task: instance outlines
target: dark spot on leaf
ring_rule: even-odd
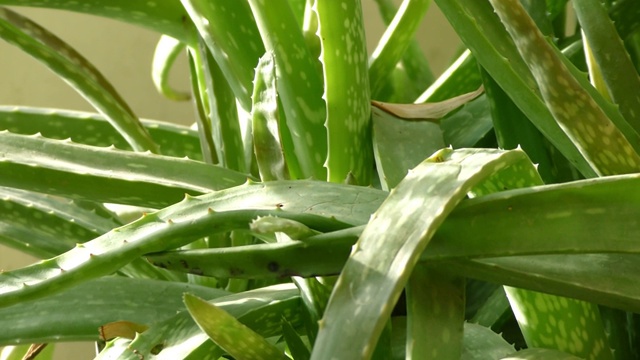
[[[191,268],[189,272],[192,274],[199,275],[204,275],[204,271],[202,269],[198,268]]]
[[[278,271],[280,267],[278,263],[276,262],[271,262],[267,264],[267,267],[270,272],[276,272]]]
[[[188,264],[185,260],[181,260],[179,261],[181,265],[185,268],[189,268]]]
[[[237,277],[243,274],[244,274],[244,270],[240,268],[232,267],[230,268],[229,269],[229,273],[231,277]]]

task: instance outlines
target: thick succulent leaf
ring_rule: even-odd
[[[640,251],[640,245],[633,234],[640,234],[640,226],[635,222],[640,204],[640,194],[635,190],[640,184],[640,175],[634,174],[573,182],[569,183],[502,192],[466,201],[457,208],[440,228],[424,255],[435,260],[446,253],[457,256],[470,258],[553,253],[557,254],[619,252],[636,253]]]
[[[153,354],[160,358],[173,359],[216,360],[224,353],[202,331],[187,312],[182,312],[170,318],[154,325],[133,340],[123,340],[112,342],[96,359],[107,359],[140,360],[139,356],[149,357]],[[242,323],[265,338],[278,335],[281,331],[281,318],[286,318],[296,327],[301,325],[301,320],[299,316],[299,303],[298,290],[291,284],[283,284],[230,295],[214,299],[211,303],[235,317]]]
[[[206,0],[180,0],[215,59],[239,103],[248,112],[251,108],[252,81],[253,71],[260,57],[264,52],[264,47],[260,39],[257,27],[246,1]]]
[[[288,359],[282,351],[249,328],[241,323],[231,315],[218,307],[194,295],[188,293],[184,295],[184,302],[191,316],[198,325],[213,341],[230,355],[239,360],[255,360]]]
[[[143,153],[136,153],[109,148],[101,148],[77,144],[67,141],[45,139],[38,135],[32,136],[16,135],[6,132],[0,132],[0,153],[11,154],[0,159],[0,168],[4,174],[0,179],[0,185],[53,194],[79,199],[89,198],[95,201],[153,207],[158,208],[180,201],[186,194],[200,194],[239,185],[246,181],[247,175],[219,167],[205,164],[196,161]]]
[[[169,84],[169,78],[170,72],[175,61],[180,54],[184,52],[185,47],[185,43],[172,37],[166,35],[162,35],[156,46],[152,63],[152,79],[155,86],[159,93],[169,99],[179,101],[190,99],[190,94],[187,92],[175,91]]]
[[[288,170],[281,138],[281,130],[286,124],[280,115],[283,114],[276,89],[276,76],[275,65],[272,53],[267,53],[260,60],[256,69],[256,76],[254,82],[254,92],[252,98],[253,103],[252,110],[252,134],[256,160],[262,181],[284,180],[289,178]],[[290,160],[295,161],[295,158]]]
[[[208,104],[206,116],[208,125],[212,134],[213,142],[216,146],[218,164],[226,168],[246,173],[246,166],[244,156],[244,149],[235,97],[219,65],[203,42],[200,47],[201,65],[201,74],[198,78],[200,88],[205,90],[200,94],[208,99],[204,102]]]
[[[469,50],[465,50],[443,73],[440,77],[415,100],[415,103],[434,102],[443,101],[458,96],[462,94],[471,92],[479,88],[482,84],[477,62]]]
[[[223,278],[247,278],[251,279],[272,277],[281,278],[292,276],[299,276],[304,277],[338,275],[348,257],[350,250],[362,231],[362,226],[319,235],[308,238],[304,241],[250,245],[246,246],[192,250],[174,251],[148,255],[147,259],[155,265],[175,271],[187,272]],[[381,203],[384,197],[380,197],[377,201]],[[374,210],[378,207],[372,204]]]
[[[59,256],[18,270],[0,273],[0,306],[8,306],[29,299],[45,296],[91,279],[110,274],[144,254],[172,249],[189,243],[201,237],[220,232],[247,228],[249,222],[257,216],[274,215],[299,221],[316,230],[325,231],[337,230],[351,225],[365,222],[372,212],[371,204],[375,202],[379,192],[357,187],[319,182],[296,181],[292,182],[272,182],[261,184],[250,184],[197,197],[186,197],[184,201],[142,218],[86,243],[78,245],[73,249]]]
[[[640,168],[640,157],[637,152],[640,148],[640,138],[637,132],[621,119],[615,122],[594,98],[595,93],[586,91],[583,84],[579,83],[551,45],[544,37],[518,1],[506,0],[490,0],[500,18],[513,38],[522,57],[530,69],[539,87],[545,102],[558,123],[598,174],[609,175],[637,172]]]
[[[478,142],[489,134],[493,128],[492,119],[489,103],[486,95],[482,95],[477,98],[465,104],[455,112],[441,120],[440,125],[445,144],[457,148],[474,147]]]
[[[444,271],[426,267],[422,264],[418,264],[411,273],[406,288],[407,314],[407,336],[406,347],[407,357],[411,359],[460,359],[463,349],[463,330],[465,302],[465,279]]]
[[[577,360],[581,359],[581,358],[559,351],[550,349],[540,348],[532,348],[528,349],[525,349],[499,359],[504,360],[535,360],[539,359],[560,360]]]
[[[101,113],[106,117],[109,121],[136,151],[147,151],[158,152],[158,148],[133,112],[119,95],[113,87],[91,63],[67,44],[44,28],[24,17],[6,8],[0,8],[0,37],[13,45],[17,46],[36,59],[44,63],[47,67],[58,75],[77,91]]]
[[[537,174],[522,151],[508,151],[468,149],[456,150],[445,149],[435,154],[417,167],[394,189],[372,218],[355,246],[336,285],[323,319],[311,359],[327,359],[338,354],[347,358],[367,358],[371,356],[375,343],[420,255],[441,223],[458,202],[463,199],[467,192],[487,178],[503,169],[516,168],[526,177],[536,178]],[[507,186],[517,186],[518,180],[527,183],[530,179],[506,178]]]
[[[512,98],[515,103],[534,124],[565,157],[586,177],[594,177],[596,173],[577,148],[556,122],[544,103],[541,96],[537,90],[537,85],[527,66],[518,52],[516,47],[488,2],[472,0],[435,0],[439,7],[454,27],[463,41],[469,48],[477,60]]]
[[[430,85],[434,82],[434,77],[429,64],[416,38],[412,38],[401,60],[402,68],[405,73],[411,75],[406,77],[409,89],[405,89],[407,93],[413,95],[411,99],[406,99],[406,101],[410,101],[414,99]],[[389,26],[393,20],[398,10],[396,4],[390,0],[376,0],[381,16],[385,24]],[[376,96],[371,97],[380,100],[385,100]],[[397,71],[398,67],[393,70]],[[401,89],[395,88],[396,91]]]
[[[460,360],[473,360],[500,359],[505,356],[514,352],[515,348],[506,341],[502,337],[486,327],[470,323],[464,323],[464,330],[463,347]]]
[[[317,12],[322,49],[321,58],[324,71],[324,99],[326,103],[326,124],[328,151],[326,158],[328,181],[343,182],[348,178],[355,179],[355,184],[370,185],[374,158],[371,152],[371,116],[369,82],[367,67],[367,53],[361,4],[360,0],[341,2],[330,0],[315,0],[315,8]],[[391,66],[399,60],[400,53]],[[312,143],[306,146],[314,147]]]
[[[79,206],[75,203],[45,195],[7,188],[0,188],[0,215],[0,242],[32,255],[43,258],[51,257],[62,253],[72,248],[77,243],[81,243],[92,239],[122,224],[104,218]]]
[[[283,318],[282,323],[282,329],[283,337],[292,356],[296,360],[308,360],[310,357],[310,351],[302,338],[296,331],[290,323],[290,322]]]
[[[525,151],[534,163],[538,164],[538,171],[545,183],[552,183],[573,180],[565,170],[569,165],[548,142],[539,131],[528,119],[505,92],[499,87],[495,81],[486,71],[482,71],[484,87],[485,87],[488,101],[491,107],[491,118],[499,147],[505,149],[512,149],[520,147]]]
[[[278,93],[283,106],[287,126],[291,134],[293,148],[284,148],[286,159],[297,157],[301,173],[296,175],[293,168],[289,168],[291,178],[312,178],[318,180],[326,180],[327,176],[324,166],[327,158],[327,130],[324,125],[326,118],[325,104],[322,98],[322,77],[318,70],[315,60],[311,56],[302,33],[287,0],[273,0],[267,1],[249,0],[263,42],[267,50],[275,55]]]
[[[405,0],[403,2],[372,53],[369,69],[369,75],[371,83],[371,90],[374,100],[388,78],[388,77],[401,59],[414,40],[414,35],[428,8],[431,2],[430,0]]]
[[[131,150],[130,145],[125,140],[102,115],[95,113],[45,108],[15,106],[0,106],[0,130],[7,130],[16,134],[32,135],[38,133],[47,138],[54,139],[70,139],[77,143],[104,147],[112,145],[119,149]],[[196,160],[203,159],[200,152],[197,132],[187,127],[174,124],[150,120],[140,120],[153,139],[160,147],[160,153],[167,156],[186,157]]]
[[[616,31],[613,23],[609,17],[606,10],[599,1],[587,0],[577,0],[573,4],[583,32],[592,50],[592,54],[602,75],[608,91],[614,102],[619,105],[621,113],[625,119],[636,131],[640,133],[640,79],[622,41]]]
[[[0,327],[11,330],[0,333],[0,345],[64,341],[97,341],[100,335],[98,327],[114,321],[128,321],[149,326],[173,316],[177,312],[185,309],[182,299],[183,293],[187,292],[211,299],[228,295],[226,291],[186,283],[118,277],[103,277],[82,284],[76,287],[36,301],[22,303],[0,309]]]
[[[193,28],[187,22],[187,15],[179,0],[145,1],[117,0],[90,0],[79,2],[64,0],[0,0],[1,5],[29,6],[34,7],[42,7],[79,12],[91,15],[95,15],[120,20],[148,28],[162,34],[166,34],[185,42],[193,40]]]
[[[405,176],[409,170],[416,166],[426,158],[438,150],[446,146],[440,127],[434,123],[424,122],[412,122],[403,120],[376,107],[373,107],[372,115],[373,119],[373,145],[376,167],[380,180],[383,189],[387,190],[396,186]]]
[[[205,46],[201,37],[199,36],[197,45],[188,47],[188,55],[192,97],[196,114],[196,124],[200,141],[200,148],[204,162],[211,164],[219,164],[217,148],[213,138],[213,132],[209,115],[211,106],[207,92],[203,61],[208,51]]]
[[[609,10],[609,14],[616,27],[617,31],[622,39],[626,39],[634,33],[640,26],[639,16],[640,14],[640,5],[637,1],[631,0],[620,0],[614,2]]]

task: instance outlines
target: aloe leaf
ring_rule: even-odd
[[[463,41],[469,48],[477,60],[506,92],[511,95],[513,100],[522,111],[559,151],[586,177],[595,177],[596,173],[577,148],[556,122],[544,103],[537,89],[536,83],[527,66],[522,59],[511,39],[488,2],[483,1],[467,0],[454,1],[450,0],[435,0],[439,7],[454,27]]]
[[[520,3],[508,0],[490,0],[508,31],[514,39],[519,51],[535,77],[544,99],[557,122],[577,146],[598,174],[610,175],[637,172],[640,167],[640,157],[637,152],[639,141],[638,133],[631,129],[625,129],[620,122],[615,124],[592,97],[593,93],[587,92],[575,78],[523,9]]]
[[[613,3],[609,11],[610,16],[616,27],[617,31],[622,39],[626,39],[634,33],[640,27],[640,23],[638,20],[638,15],[640,15],[640,4],[633,0],[620,0]]]
[[[593,302],[615,308],[635,312],[640,312],[640,294],[637,288],[633,286],[635,275],[638,271],[638,254],[581,254],[579,255],[552,255],[518,256],[480,259],[468,261],[462,260],[437,262],[438,266],[445,266],[456,274],[473,274],[474,278],[553,294]]]
[[[372,97],[377,99],[378,93],[398,62],[400,61],[414,39],[414,35],[428,8],[431,2],[430,0],[404,0],[399,9],[372,53],[369,69],[369,73]]]
[[[246,175],[216,166],[207,165],[200,162],[163,156],[87,146],[65,141],[45,139],[40,136],[25,136],[2,132],[0,136],[0,151],[12,156],[1,159],[0,166],[4,175],[0,179],[0,185],[53,194],[79,199],[89,198],[95,201],[154,207],[162,207],[176,202],[183,198],[185,193],[199,194],[243,184],[248,179]],[[149,169],[153,169],[153,173],[149,174]]]
[[[505,92],[498,86],[494,79],[482,70],[483,82],[491,109],[491,116],[499,147],[505,149],[513,149],[519,146],[525,151],[534,163],[538,164],[538,171],[545,183],[552,183],[571,180],[571,172],[563,171],[570,165],[560,156],[552,156],[558,152],[546,140],[539,131],[528,119]]]
[[[482,84],[477,62],[469,50],[465,50],[443,73],[443,74],[416,99],[415,103],[433,102],[442,101],[462,94],[471,92],[480,87]]]
[[[96,146],[108,146],[112,145],[123,150],[130,150],[131,148],[125,140],[108,122],[103,115],[93,113],[45,108],[27,107],[0,106],[0,130],[7,130],[16,134],[32,135],[38,133],[47,138],[54,139],[70,139],[77,143]],[[199,147],[197,132],[187,127],[153,120],[140,120],[153,139],[160,147],[160,153],[167,156],[186,157],[196,160],[202,159]]]
[[[304,341],[301,337],[296,331],[293,327],[290,322],[283,318],[282,321],[282,332],[288,348],[294,360],[308,360],[310,357],[310,351]]]
[[[551,349],[539,348],[530,348],[523,350],[519,351],[509,356],[507,356],[500,359],[505,360],[534,360],[542,358],[552,360],[577,360],[581,359],[581,358],[559,351]]]
[[[301,241],[282,243],[260,244],[236,247],[172,251],[146,255],[147,260],[158,266],[172,270],[222,278],[246,278],[250,279],[274,277],[281,278],[292,276],[304,277],[338,275],[348,257],[351,248],[362,231],[362,227],[356,227],[329,233],[317,235]]]
[[[191,94],[174,90],[169,84],[169,77],[170,71],[176,59],[185,50],[185,44],[179,40],[166,35],[162,35],[156,47],[153,58],[152,65],[152,79],[155,86],[159,93],[169,99],[178,101],[189,100]]]
[[[208,302],[188,293],[184,294],[184,301],[190,314],[198,325],[210,338],[230,355],[239,360],[246,360],[289,359],[279,349],[249,328],[242,324],[232,316],[223,310]]]
[[[476,98],[484,92],[484,88],[482,86],[474,91],[457,96],[443,101],[418,104],[404,104],[388,103],[376,101],[371,101],[372,106],[394,115],[400,118],[410,121],[426,121],[437,122],[455,109]]]
[[[109,121],[136,151],[149,151],[157,153],[158,148],[132,111],[102,74],[90,63],[70,46],[42,27],[28,19],[6,8],[0,8],[0,36],[6,41],[16,46],[44,64],[68,83],[101,113],[106,117]]]
[[[260,60],[256,69],[256,76],[254,82],[254,92],[252,98],[253,103],[252,110],[252,132],[256,159],[262,181],[283,180],[289,177],[281,135],[282,126],[286,126],[285,120],[280,118],[281,111],[276,88],[276,75],[273,54],[267,53]],[[295,158],[290,160],[295,161]]]
[[[196,121],[200,143],[200,147],[203,160],[209,164],[219,164],[217,147],[214,141],[211,120],[209,116],[211,106],[207,94],[203,62],[203,58],[207,51],[204,47],[200,38],[198,44],[188,48],[188,55],[192,98],[194,104],[196,115]]]
[[[502,337],[486,327],[470,323],[464,323],[464,330],[463,347],[460,359],[465,360],[501,359],[505,356],[514,352],[514,347],[507,342]]]
[[[356,184],[369,185],[373,166],[370,141],[371,112],[370,105],[369,79],[366,60],[367,54],[361,5],[359,0],[344,2],[337,2],[333,0],[316,0],[315,7],[317,12],[322,48],[321,59],[324,71],[324,99],[326,103],[326,129],[328,136],[328,154],[326,160],[329,181],[342,182],[350,176],[354,178]]]
[[[0,273],[0,305],[5,306],[46,295],[94,278],[110,274],[144,254],[172,249],[189,243],[198,238],[220,232],[247,228],[250,221],[257,216],[275,215],[300,221],[317,230],[329,231],[347,227],[351,223],[364,223],[372,211],[370,203],[375,199],[375,193],[357,187],[317,182],[273,182],[261,184],[250,184],[198,197],[187,197],[182,202],[148,215],[86,243],[78,245],[64,254],[18,270]]]
[[[117,341],[108,346],[96,359],[108,359],[139,360],[139,355],[147,357],[153,354],[161,358],[174,359],[216,360],[224,354],[200,329],[187,312],[182,312],[152,326],[132,341]],[[211,303],[232,315],[245,325],[249,327],[264,337],[269,337],[279,335],[281,330],[281,320],[284,316],[296,327],[302,323],[298,315],[299,301],[298,291],[293,284],[283,284],[230,295],[214,299]]]
[[[463,333],[465,290],[465,282],[463,278],[418,264],[413,270],[409,278],[406,289],[407,303],[407,333],[406,354],[409,359],[436,359],[441,358],[456,359],[461,357],[463,346],[456,346],[451,344],[461,344],[463,340]]]
[[[620,112],[636,132],[640,132],[640,84],[640,79],[631,60],[606,11],[600,2],[596,1],[581,0],[573,3],[578,18],[582,29],[590,46],[598,51],[591,51],[597,64],[598,69],[602,72],[603,79],[614,102],[619,105]]]
[[[205,0],[180,0],[225,76],[228,83],[239,103],[245,110],[249,111],[251,107],[252,79],[253,70],[264,51],[264,47],[260,39],[256,25],[246,1],[234,1],[230,2],[222,0],[211,1]],[[230,29],[238,29],[241,31],[230,31]]]
[[[331,287],[321,283],[318,279],[312,277],[310,278],[293,277],[293,281],[300,291],[301,300],[306,316],[305,323],[309,340],[313,343],[317,337],[318,329],[318,325],[324,313],[331,293]]]
[[[424,255],[433,259],[445,254],[470,258],[551,253],[561,254],[580,253],[624,252],[637,253],[640,249],[633,236],[640,228],[633,223],[640,198],[634,189],[640,184],[640,177],[636,174],[578,181],[569,183],[492,194],[462,203],[439,229]],[[577,236],[561,237],[563,233]],[[621,226],[606,226],[613,223]],[[580,229],[579,236],[574,229]]]
[[[417,260],[433,234],[448,214],[470,189],[487,177],[510,165],[522,168],[526,176],[537,176],[531,165],[522,151],[508,151],[468,149],[460,150],[445,149],[438,152],[414,169],[390,194],[374,215],[362,234],[340,276],[326,310],[314,348],[312,359],[330,358],[336,354],[350,358],[367,358],[371,356],[375,343]],[[510,184],[514,187],[516,179],[509,179]],[[461,346],[452,342],[449,346]]]
[[[36,7],[44,7],[77,12],[121,20],[133,24],[145,27],[162,34],[166,34],[185,42],[192,40],[193,30],[186,22],[188,16],[178,0],[148,1],[113,0],[98,0],[84,1],[80,3],[66,0],[48,0],[44,2],[37,0],[0,0],[1,5]]]
[[[204,90],[201,96],[206,96],[207,121],[212,131],[213,142],[216,146],[218,164],[226,168],[246,173],[246,166],[244,156],[244,150],[235,98],[228,84],[220,67],[206,46],[201,43],[200,50],[202,73],[198,78],[200,83],[200,88]]]
[[[372,110],[373,124],[373,146],[377,172],[383,189],[387,190],[396,186],[405,176],[409,170],[417,165],[436,151],[446,146],[441,129],[437,124],[426,122],[411,122],[400,119],[374,106]]]
[[[479,141],[487,136],[493,130],[492,118],[490,110],[490,105],[484,93],[477,98],[465,104],[455,112],[447,116],[441,120],[440,125],[445,144],[452,146],[454,148],[474,147]]]
[[[410,74],[409,84],[413,87],[411,92],[414,93],[413,99],[434,81],[434,77],[429,64],[421,49],[417,39],[412,38],[401,60],[402,67],[406,74]],[[395,4],[389,0],[376,0],[380,13],[384,22],[388,26],[392,22],[398,10]],[[373,98],[383,100],[374,95]],[[412,99],[405,99],[408,101]]]
[[[37,257],[45,258],[57,255],[71,249],[75,244],[91,240],[101,234],[121,225],[90,212],[78,206],[72,202],[68,202],[46,195],[5,188],[0,188],[0,200],[3,204],[0,208],[1,219],[0,226],[0,242]]]
[[[115,277],[106,277],[86,282],[78,286],[51,296],[31,302],[18,304],[0,309],[0,326],[11,331],[0,334],[0,345],[26,343],[69,341],[97,341],[100,335],[98,327],[114,321],[125,320],[149,326],[172,316],[177,312],[185,309],[182,299],[182,293],[188,292],[207,298],[215,298],[228,295],[225,291],[185,283]],[[163,302],[157,302],[160,297]],[[136,299],[133,304],[130,299]],[[86,317],[90,312],[92,317]]]
[[[306,45],[304,37],[286,0],[272,0],[268,2],[253,0],[249,0],[261,36],[267,50],[273,53],[275,59],[278,91],[285,115],[287,126],[291,134],[293,149],[284,149],[287,158],[296,157],[300,166],[301,174],[294,174],[292,168],[288,169],[292,178],[311,178],[324,181],[327,177],[324,166],[327,159],[327,130],[324,125],[326,118],[325,104],[322,98],[322,78]]]

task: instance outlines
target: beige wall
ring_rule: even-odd
[[[16,9],[41,24],[70,44],[91,61],[106,76],[140,117],[190,124],[193,120],[191,104],[171,102],[158,95],[150,80],[150,65],[158,34],[126,24],[95,17],[49,10],[29,9]],[[69,87],[39,63],[25,55],[20,50],[0,41],[0,105],[29,105],[91,111],[91,107]],[[460,43],[433,5],[419,31],[421,45],[436,72],[441,72]],[[384,30],[373,0],[363,0],[370,52]],[[85,344],[78,347],[63,346],[56,354],[56,359],[89,359],[93,351],[93,344]],[[31,263],[33,259],[19,256],[15,251],[2,248],[0,252],[0,269],[8,270]],[[188,89],[186,62],[181,61],[174,71],[174,83],[178,88]]]

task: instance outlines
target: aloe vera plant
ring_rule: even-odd
[[[4,358],[31,358],[47,344],[37,358],[51,358],[54,342],[97,341],[97,359],[553,359],[640,359],[639,225],[640,203],[640,35],[640,3],[633,1],[574,0],[568,12],[567,0],[404,0],[398,8],[392,0],[376,0],[387,29],[375,49],[366,49],[361,1],[307,0],[192,0],[134,1],[0,0],[0,38],[27,52],[65,80],[95,107],[95,114],[30,107],[0,106],[0,243],[42,259],[32,265],[0,273],[0,344]],[[153,80],[159,91],[170,99],[194,102],[196,130],[139,118],[98,69],[56,35],[18,13],[20,6],[49,7],[118,19],[156,31],[160,37],[153,64]],[[443,74],[434,74],[415,41],[416,28],[431,4],[440,8],[466,47]],[[172,90],[166,77],[178,56],[185,56],[189,62],[191,94]],[[564,29],[574,13],[578,22],[574,33]],[[133,218],[114,205],[133,206]]]

